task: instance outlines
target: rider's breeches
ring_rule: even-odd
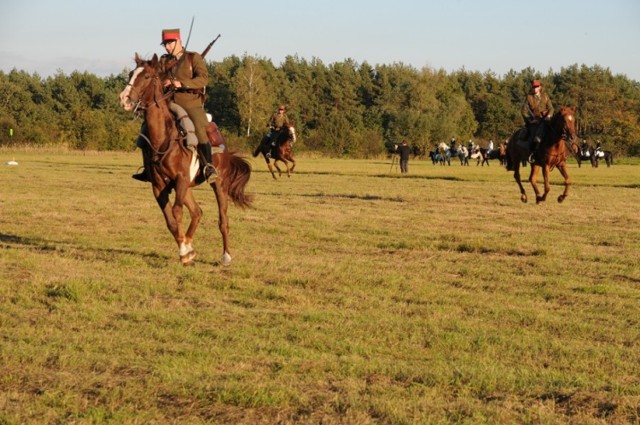
[[[205,112],[202,107],[197,107],[195,108],[185,109],[189,117],[193,122],[198,143],[203,144],[209,143],[208,136],[207,137],[206,129],[209,123]]]
[[[192,146],[194,147],[198,145],[198,139],[196,135],[194,123],[190,118],[186,110],[177,104],[171,101],[170,106],[170,110],[175,116],[179,124],[182,129],[186,134],[186,142],[188,146]]]

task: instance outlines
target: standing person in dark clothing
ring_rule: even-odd
[[[396,152],[398,152],[400,157],[400,163],[401,173],[408,173],[408,162],[410,154],[410,148],[404,139],[401,144],[396,146]]]

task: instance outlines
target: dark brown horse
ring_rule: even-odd
[[[598,167],[600,159],[604,159],[606,163],[607,167],[611,167],[612,164],[613,166],[613,155],[612,151],[604,150],[600,150],[602,151],[594,151],[594,155],[593,156],[596,168]]]
[[[292,145],[296,140],[296,132],[293,126],[288,127],[284,127],[281,131],[277,132],[272,136],[276,139],[272,144],[269,138],[265,136],[253,153],[253,157],[257,157],[261,152],[274,179],[277,179],[273,167],[274,165],[278,171],[280,177],[282,175],[282,171],[278,165],[278,161],[285,164],[288,178],[295,168],[296,164],[292,154]],[[293,165],[289,168],[289,162]],[[270,160],[273,159],[273,166]]]
[[[195,199],[192,188],[204,181],[195,150],[185,147],[177,129],[174,118],[169,109],[167,97],[163,92],[162,85],[163,77],[158,70],[158,59],[156,55],[149,61],[145,61],[135,54],[136,67],[131,73],[129,82],[120,95],[121,106],[127,111],[142,111],[147,129],[147,134],[142,136],[147,142],[151,157],[145,160],[145,165],[152,184],[153,194],[164,215],[167,226],[178,246],[180,259],[184,265],[192,264],[196,254],[192,246],[194,234],[202,217],[202,211]],[[222,264],[227,265],[232,261],[229,249],[228,221],[227,210],[230,198],[239,207],[249,207],[252,199],[243,192],[251,174],[250,164],[243,158],[225,150],[221,153],[215,154],[213,160],[218,176],[211,186],[216,196],[219,214],[219,229],[222,235],[223,245]],[[191,221],[185,234],[182,222],[184,205],[189,210]],[[173,206],[170,201],[170,193],[176,191]]]
[[[565,162],[569,152],[564,141],[576,139],[575,124],[575,116],[576,106],[571,107],[562,107],[550,120],[547,126],[544,138],[534,156],[534,162],[531,167],[529,179],[536,195],[536,203],[544,202],[550,189],[549,172],[556,166],[564,178],[565,182],[564,192],[557,199],[560,204],[568,195],[570,180]],[[507,171],[514,171],[514,177],[520,189],[522,202],[527,203],[527,196],[520,178],[520,162],[529,157],[529,143],[526,137],[526,132],[518,129],[511,137],[507,145],[506,157],[507,161]],[[543,172],[544,186],[544,192],[541,196],[536,179],[541,168]]]
[[[575,141],[570,143],[571,152],[576,160],[579,169],[583,161],[589,161],[592,167],[597,167],[596,158],[595,160],[594,150],[591,146],[587,145],[583,147],[579,146]]]

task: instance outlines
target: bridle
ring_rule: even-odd
[[[159,98],[157,96],[157,87],[160,82],[159,76],[155,73],[152,75],[146,74],[152,81],[141,90],[130,83],[126,84],[132,88],[129,97],[131,100],[131,93],[138,97],[133,110],[133,112],[145,111],[153,102],[158,105],[160,101],[163,101],[169,98],[173,95],[173,88]],[[150,90],[150,94],[148,94]]]
[[[165,101],[173,96],[174,90],[173,88],[170,89],[160,97],[157,95],[159,91],[158,86],[160,83],[160,78],[158,74],[154,72],[149,74],[145,68],[145,78],[150,78],[152,81],[141,89],[129,83],[127,85],[131,87],[129,97],[131,100],[131,94],[138,98],[133,107],[134,115],[140,115],[149,108],[149,106],[155,103],[156,106],[159,106],[159,102]],[[144,133],[140,132],[139,134],[146,142],[151,150],[157,155],[164,156],[171,148],[172,144],[170,139],[166,149],[163,151],[156,149],[151,141]]]

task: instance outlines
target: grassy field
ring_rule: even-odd
[[[181,267],[175,245],[148,186],[129,178],[141,161],[138,153],[68,154],[1,150],[0,159],[0,424],[294,424],[566,424],[640,424],[640,166],[627,163],[597,168],[569,166],[573,185],[563,205],[554,201],[562,191],[560,174],[554,170],[549,202],[522,204],[513,177],[493,161],[491,167],[435,166],[426,161],[410,161],[410,174],[402,176],[387,161],[300,159],[295,175],[274,182],[263,163],[252,159],[254,171],[247,191],[255,194],[254,209],[230,208],[233,264],[228,268],[217,265],[222,252],[213,192],[206,186],[195,190],[206,215],[196,235],[197,266]],[[3,165],[14,158],[19,166]]]

